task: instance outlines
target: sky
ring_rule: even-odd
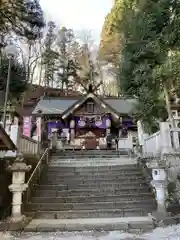
[[[99,41],[99,39],[101,31],[105,16],[108,14],[113,4],[114,0],[40,0],[40,3],[45,13],[46,19],[49,20],[55,21],[57,25],[64,25],[69,28],[73,28],[75,31],[79,31],[82,29],[91,30],[91,32],[96,41]]]

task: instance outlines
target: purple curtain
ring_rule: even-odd
[[[52,128],[68,128],[70,127],[66,124],[61,123],[63,122],[49,122],[47,126],[48,126],[48,138],[51,134]]]

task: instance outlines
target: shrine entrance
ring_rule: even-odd
[[[81,145],[84,146],[85,149],[98,149],[102,147],[103,143],[103,142],[99,140],[104,139],[104,148],[105,146],[105,133],[106,133],[105,129],[91,128],[86,128],[84,129],[77,129],[76,134],[76,139],[80,139]]]

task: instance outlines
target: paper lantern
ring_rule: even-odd
[[[78,122],[78,123],[80,127],[84,127],[86,124],[86,122],[81,120],[79,121]]]
[[[98,127],[102,125],[102,121],[101,120],[97,120],[95,123],[97,127],[98,125]]]

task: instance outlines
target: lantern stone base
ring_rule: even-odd
[[[177,217],[174,216],[174,217],[170,214],[172,213],[164,212],[154,211],[156,212],[152,212],[151,214],[155,227],[162,227],[168,225],[170,225],[180,223],[177,221],[179,221]]]
[[[22,216],[14,216],[9,218],[9,222],[12,223],[18,223],[26,221],[26,216],[24,215],[20,215]]]
[[[28,218],[24,217],[26,216],[21,216],[21,220],[20,217],[18,220],[17,218],[15,219],[11,217],[1,222],[0,223],[0,231],[20,231],[24,229],[32,219]]]

